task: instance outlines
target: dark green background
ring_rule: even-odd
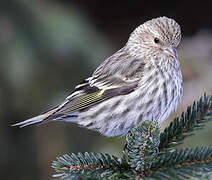
[[[68,123],[53,123],[21,129],[9,126],[14,123],[19,122],[36,115],[55,105],[62,102],[66,96],[70,94],[76,84],[91,74],[98,64],[124,45],[133,29],[145,21],[163,15],[173,18],[182,26],[183,40],[179,48],[179,56],[181,61],[184,78],[184,96],[179,111],[180,112],[206,91],[212,93],[212,38],[211,5],[208,1],[166,1],[132,1],[66,0],[0,0],[0,7],[0,179],[41,180],[54,179],[50,176],[55,173],[51,166],[51,162],[58,156],[70,152],[87,151],[106,152],[121,155],[124,138],[117,137],[113,138],[108,138]],[[211,132],[212,124],[208,124],[206,129],[189,140],[182,146],[211,145]]]

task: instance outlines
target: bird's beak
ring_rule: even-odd
[[[177,51],[175,46],[174,48],[173,44],[172,46],[171,44],[170,46],[165,48],[164,51],[170,56],[177,59],[178,57]]]

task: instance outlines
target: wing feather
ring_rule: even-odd
[[[87,78],[83,82],[76,86],[75,91],[71,95],[66,98],[66,100],[59,109],[54,115],[59,115],[70,114],[77,111],[84,109],[102,101],[106,100],[119,95],[123,95],[128,94],[136,89],[139,81],[142,75],[145,63],[141,59],[137,59],[126,52],[128,51],[124,49],[121,49],[102,63],[96,70],[91,77]]]
[[[79,110],[88,106],[92,104],[100,101],[101,100],[105,100],[102,97],[102,93],[104,93],[104,90],[98,90],[98,91],[93,93],[87,94],[82,95],[72,100],[65,105],[59,112],[59,113],[63,113],[65,114],[73,112]]]

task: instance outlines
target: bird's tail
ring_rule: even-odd
[[[26,120],[12,125],[13,126],[19,126],[20,128],[30,125],[44,122],[45,121],[46,123],[47,119],[50,120],[54,118],[51,118],[51,114],[52,116],[58,109],[59,108],[55,108],[51,110],[46,112],[45,113],[40,115]]]

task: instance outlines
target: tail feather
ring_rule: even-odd
[[[30,125],[44,122],[48,117],[48,121],[50,119],[52,119],[51,116],[53,114],[57,111],[58,108],[56,108],[54,109],[49,111],[45,113],[40,115],[26,120],[12,125],[13,126],[19,126],[20,128]]]
[[[39,115],[41,116],[37,116],[24,121],[11,125],[14,126],[19,126],[21,128],[29,125],[38,123],[43,121],[44,119],[43,115]]]

